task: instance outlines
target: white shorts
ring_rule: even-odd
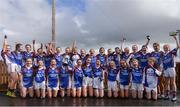
[[[83,88],[81,87],[77,87],[79,88],[73,87],[72,86],[72,90],[76,91],[77,90],[81,90]]]
[[[143,84],[132,83],[131,89],[133,90],[142,91],[144,90]]]
[[[165,70],[164,71],[164,75],[162,76],[167,77],[176,77],[176,72],[175,68],[169,68]]]
[[[129,89],[129,85],[124,85],[120,84],[120,86],[119,86],[121,90],[128,90]]]
[[[7,65],[7,67],[8,73],[15,72],[20,72],[21,70],[21,66],[18,65],[14,63],[11,63]]]
[[[59,82],[56,87],[49,87],[47,86],[48,91],[49,90],[53,90],[58,91],[59,89]]]
[[[147,87],[145,87],[146,92],[150,93],[152,91],[157,93],[157,87],[153,88]]]
[[[46,84],[44,80],[42,83],[38,83],[34,81],[34,88],[35,90],[40,89],[46,89]]]
[[[103,81],[102,81],[98,78],[94,78],[93,81],[93,88],[100,89],[104,89],[104,85]]]
[[[83,80],[83,86],[85,87],[89,86],[93,86],[93,79],[88,77],[84,77]]]
[[[117,82],[115,81],[108,81],[108,91],[112,91],[110,90],[114,91],[118,91]]]

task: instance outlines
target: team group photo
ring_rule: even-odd
[[[180,30],[180,5],[180,1],[176,0],[86,0],[2,0],[0,3],[0,48],[1,52],[0,61],[0,106],[131,106],[176,106],[180,105],[180,95],[179,91],[180,87]]]

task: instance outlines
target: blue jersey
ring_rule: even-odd
[[[148,64],[148,58],[150,57],[150,53],[145,53],[147,54],[140,53],[139,59],[140,65],[142,68],[146,67]]]
[[[86,61],[87,57],[86,59],[86,56],[80,56],[81,61],[82,59],[82,64],[84,65]]]
[[[140,56],[141,56],[139,52],[135,52],[137,53],[130,53],[132,54],[132,58],[135,59],[139,60]]]
[[[119,71],[120,69],[119,74],[120,79],[119,77],[120,81],[120,84],[125,85],[129,85],[130,77],[130,73],[128,68],[120,68]]]
[[[163,69],[166,70],[166,69],[175,67],[175,58],[174,58],[177,54],[177,48],[176,48],[171,51],[165,54],[164,52],[162,60],[163,64]]]
[[[130,57],[131,54],[126,54],[128,53],[123,52],[121,56],[121,59],[126,60]]]
[[[51,63],[51,58],[52,60],[53,56],[54,55],[48,54],[43,57],[45,57],[44,61],[45,59],[45,64],[46,68],[49,68]]]
[[[91,78],[93,77],[93,69],[91,68],[94,68],[90,65],[88,66],[83,67],[83,71],[85,76]]]
[[[4,53],[2,49],[1,54],[1,55],[6,64],[10,62],[5,61],[8,60],[12,63],[15,63],[15,58],[13,54],[11,53],[13,52],[8,53]],[[5,56],[7,56],[7,60],[6,57]]]
[[[75,68],[74,73],[73,77],[74,75],[74,84],[76,88],[81,87],[82,87],[83,79],[83,74],[84,76],[83,71],[81,68]]]
[[[32,67],[28,68],[27,67],[23,67],[21,71],[21,73],[23,77],[23,79],[22,79],[24,87],[28,88],[33,86],[33,80],[34,72]]]
[[[47,74],[48,86],[49,87],[53,88],[58,86],[59,76],[59,69],[55,68],[51,68],[51,67],[47,70]]]
[[[145,84],[143,84],[147,87],[152,88],[156,88],[158,84],[158,76],[155,71],[157,70],[149,66],[147,66],[147,68],[146,66],[144,70],[145,74]]]
[[[96,56],[92,56],[90,57],[91,59],[91,66],[94,67],[96,66],[96,62],[97,58]]]
[[[119,70],[118,69],[114,69],[110,68],[108,70],[108,80],[114,82],[112,81],[116,81]]]
[[[40,83],[41,83],[45,81],[45,69],[38,69],[35,76],[35,82]]]
[[[106,55],[104,54],[99,54],[96,56],[98,61],[99,60],[100,60],[103,67],[104,66],[106,65]]]
[[[162,51],[158,52],[155,52],[155,51],[151,53],[151,57],[153,57],[157,60],[157,64],[160,65],[162,64],[162,58],[163,52]]]
[[[55,56],[54,56],[56,60],[57,64],[57,67],[61,67],[62,66],[63,56],[61,55],[55,54]]]
[[[64,66],[63,65],[60,69],[60,76],[59,74],[60,80],[60,87],[63,88],[68,88],[70,79],[70,71],[68,70],[69,69]]]
[[[34,59],[33,58],[34,54],[35,53],[31,52],[24,51],[23,54],[23,58],[25,62],[28,58]]]
[[[143,80],[143,69],[141,68],[131,68],[131,71],[132,83],[142,84]]]
[[[103,76],[103,68],[101,67],[96,67],[94,68],[93,69],[93,74],[94,78],[101,78],[102,80]]]
[[[120,67],[120,62],[121,58],[120,54],[114,54],[113,57],[115,58],[113,58],[117,68]]]
[[[22,63],[23,59],[23,54],[20,52],[14,52],[16,51],[12,52],[12,56],[13,55],[15,59],[15,63],[18,65],[23,66],[23,61]]]

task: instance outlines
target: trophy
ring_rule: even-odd
[[[171,32],[170,31],[169,36],[177,36],[177,33],[179,32]]]

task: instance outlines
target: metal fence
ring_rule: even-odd
[[[3,61],[0,61],[0,91],[6,91],[7,90],[8,78],[7,68]],[[176,69],[177,75],[177,79],[176,83],[177,81],[177,87],[179,91],[180,89],[180,81],[179,83],[180,79],[180,63],[177,63]]]

